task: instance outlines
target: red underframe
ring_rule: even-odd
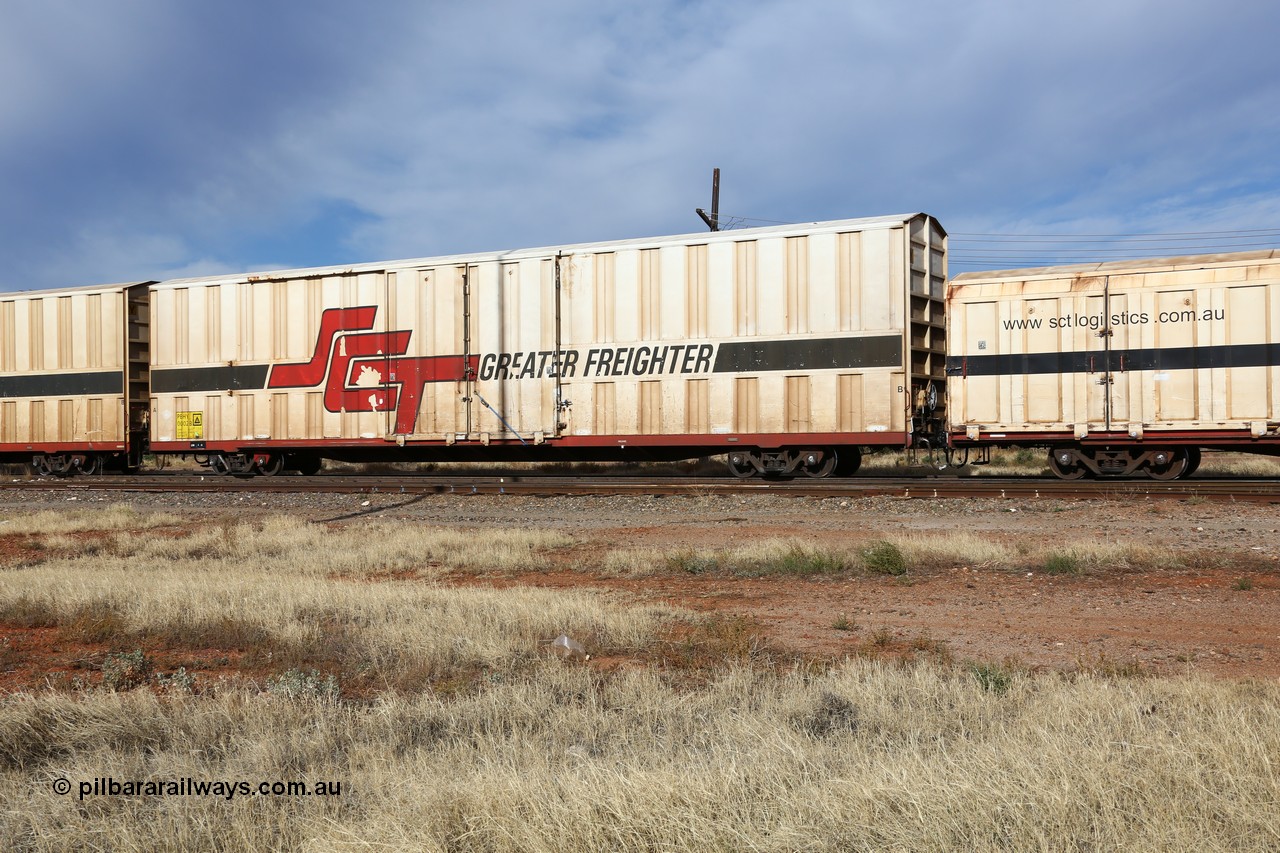
[[[1069,432],[1026,432],[1004,431],[996,433],[981,432],[977,439],[970,439],[965,432],[952,432],[951,442],[957,446],[974,446],[986,444],[1079,444],[1087,446],[1098,445],[1147,445],[1176,444],[1183,445],[1252,444],[1280,442],[1280,436],[1270,435],[1255,437],[1247,430],[1145,430],[1140,438],[1136,438],[1125,432],[1091,432],[1082,439]]]
[[[839,446],[874,446],[905,447],[909,436],[900,432],[856,432],[858,433],[733,434],[565,436],[545,439],[544,446],[563,447],[667,447],[712,448],[714,452],[726,452],[737,447],[758,447],[766,449],[790,447]],[[356,439],[262,440],[205,441],[203,448],[193,449],[189,441],[152,442],[152,451],[195,453],[211,450],[230,451],[253,448],[288,448],[325,449],[393,447],[399,446],[394,439]],[[486,446],[478,439],[461,439],[451,444],[442,439],[421,440],[406,438],[404,446],[442,448],[453,446],[475,448]],[[521,440],[513,438],[492,438],[487,446],[522,446]],[[524,442],[534,447],[531,435],[527,435]]]
[[[93,442],[81,443],[69,442],[51,442],[0,444],[0,453],[62,453],[91,451],[96,452],[122,452],[127,449],[124,442]]]

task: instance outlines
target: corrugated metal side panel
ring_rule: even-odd
[[[908,229],[921,224],[877,222],[871,230],[789,229],[785,232],[666,240],[654,245],[615,244],[560,258],[559,316],[563,395],[573,406],[558,411],[556,393],[557,262],[554,255],[422,265],[290,277],[165,283],[153,297],[153,439],[178,441],[180,424],[199,413],[205,442],[309,440],[493,440],[556,435],[608,436],[734,433],[885,432],[903,430],[907,303],[913,265]],[[470,355],[477,370],[473,390],[462,375],[463,355]]]
[[[16,301],[0,301],[0,374],[17,371],[17,364],[18,340],[16,330]]]
[[[468,268],[450,265],[413,270],[388,271],[389,301],[385,306],[383,332],[389,334],[386,352],[401,353],[404,363],[388,361],[384,378],[403,382],[398,392],[402,395],[412,385],[411,393],[418,395],[414,425],[406,434],[440,441],[447,435],[466,434],[469,428],[462,381],[422,382],[412,360],[447,354],[463,354],[468,333],[464,327],[465,287],[469,287],[474,297],[472,304],[471,347],[476,348],[475,331],[482,315],[500,311],[491,296],[502,276],[495,264],[487,268]],[[387,409],[383,422],[382,435],[397,435],[396,417]],[[402,346],[395,344],[405,332],[410,332]]]
[[[1079,275],[1069,278],[1047,278],[1030,271],[1018,271],[1027,278],[1001,279],[990,274],[951,286],[949,310],[952,321],[948,364],[952,430],[961,431],[970,424],[996,432],[1068,432],[1239,429],[1280,420],[1280,339],[1280,260],[1264,257],[1245,264],[1234,258],[1220,266],[1184,259],[1164,270],[1141,264],[1143,272]]]
[[[891,432],[902,408],[901,381],[891,368],[815,369],[805,373],[804,415],[799,415],[800,385],[784,371],[710,373],[691,378],[664,365],[663,376],[597,376],[598,364],[588,365],[586,353],[605,344],[629,357],[636,348],[760,341],[797,341],[879,333],[904,337],[909,262],[904,228],[882,228],[871,231],[787,236],[574,255],[564,260],[567,286],[562,304],[564,346],[584,354],[574,374],[565,378],[565,394],[572,399],[569,434],[597,435],[601,418],[586,410],[600,397],[587,389],[606,382],[613,386],[618,435],[647,433],[653,405],[642,403],[638,381],[662,383],[662,433],[676,434],[704,421],[709,433]],[[684,387],[690,380],[707,383],[696,395]],[[693,400],[707,408],[705,416],[687,410]],[[849,398],[856,377],[858,391],[856,403]]]
[[[54,441],[69,447],[93,443],[118,444],[125,440],[124,387],[126,348],[124,321],[126,292],[122,289],[79,288],[66,290],[6,295],[0,299],[0,403],[0,444],[22,445]]]

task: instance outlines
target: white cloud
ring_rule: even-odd
[[[315,3],[301,16],[292,4],[236,2],[203,6],[132,0],[107,6],[62,2],[0,6],[0,116],[13,131],[0,137],[0,250],[9,261],[0,286],[76,284],[123,278],[453,252],[699,230],[693,207],[708,205],[710,169],[723,166],[722,209],[728,214],[792,221],[929,209],[952,230],[1068,229],[1108,223],[1127,232],[1211,220],[1226,229],[1274,215],[1279,64],[1267,41],[1280,16],[1265,4],[1076,3],[1068,7],[1000,2],[887,4],[757,2],[380,4]]]

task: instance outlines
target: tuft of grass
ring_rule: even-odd
[[[791,543],[783,550],[754,563],[750,563],[738,570],[738,574],[762,575],[806,576],[837,573],[848,569],[848,561],[842,554],[829,550],[806,546],[799,543]]]
[[[831,691],[822,691],[814,706],[794,716],[791,721],[796,729],[815,738],[823,738],[841,734],[857,734],[860,727],[859,709],[852,701]]]
[[[682,549],[671,552],[638,551],[627,552],[606,561],[606,568],[611,574],[645,575],[645,565],[661,565],[669,572],[696,574],[726,572],[743,577],[790,576],[801,577],[837,573],[849,570],[851,562],[849,556],[841,551],[794,541],[766,540],[728,549]]]
[[[693,574],[705,574],[712,573],[720,569],[720,561],[715,553],[690,549],[684,549],[665,556],[664,560],[667,570],[675,572]]]
[[[907,563],[901,549],[892,542],[885,540],[875,540],[861,552],[863,564],[867,571],[880,575],[901,576],[907,573]]]
[[[66,639],[73,642],[90,643],[104,643],[120,639],[128,634],[126,620],[121,606],[111,601],[95,600],[78,605],[68,616],[58,619],[59,633]]]
[[[929,655],[934,660],[940,663],[950,664],[954,656],[945,640],[934,638],[929,632],[925,631],[912,639],[909,645],[913,651]]]
[[[878,649],[882,649],[886,648],[892,644],[894,637],[892,630],[887,627],[881,627],[872,634],[869,641],[872,646]]]
[[[1083,573],[1082,561],[1077,554],[1067,551],[1055,551],[1049,553],[1045,558],[1041,568],[1046,574],[1055,575],[1074,575]]]
[[[851,632],[856,630],[856,621],[845,612],[840,612],[832,624],[832,628],[840,631]]]
[[[57,626],[59,610],[50,599],[23,593],[8,601],[0,603],[0,621],[17,627],[30,628],[45,628]]]
[[[0,670],[7,670],[16,666],[23,660],[22,648],[21,644],[8,636],[0,637]]]
[[[222,614],[207,618],[167,621],[139,632],[142,636],[170,646],[190,648],[247,651],[272,651],[276,645],[271,641],[272,633],[268,628],[245,617]]]
[[[1252,579],[1248,577],[1239,577],[1233,584],[1233,589],[1240,591],[1248,591],[1253,589],[1254,585]]]
[[[981,536],[965,530],[940,534],[917,535],[910,538],[896,538],[889,540],[899,548],[908,564],[914,569],[947,569],[959,566],[980,566],[996,568],[1015,565],[1019,562],[1019,554],[1012,548],[989,536]]]
[[[1100,653],[1095,657],[1091,658],[1083,656],[1076,659],[1076,669],[1077,673],[1099,676],[1111,679],[1130,679],[1146,677],[1149,673],[1138,660],[1117,661],[1110,658],[1104,653]],[[1182,661],[1183,656],[1179,655],[1178,660]]]
[[[770,657],[772,651],[755,621],[743,616],[714,615],[691,622],[683,626],[674,627],[669,638],[653,645],[647,654],[667,666],[673,666],[680,670],[708,672],[721,669],[728,663],[760,661]]]
[[[975,663],[970,665],[969,670],[984,691],[999,695],[1007,692],[1013,683],[1014,674],[1011,668],[1007,665],[988,663]]]

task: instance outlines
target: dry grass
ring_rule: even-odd
[[[20,520],[20,530],[42,533],[41,548],[63,557],[89,557],[109,563],[113,559],[132,565],[166,565],[176,562],[207,561],[285,570],[295,567],[308,574],[351,577],[411,573],[426,577],[445,571],[506,571],[544,568],[547,552],[574,544],[571,538],[553,531],[525,530],[487,530],[482,532],[379,522],[327,527],[291,517],[272,517],[260,522],[223,524],[180,531],[169,537],[138,537],[130,531],[95,537],[76,535],[87,531],[114,531],[130,527],[152,527],[176,524],[177,519],[167,516],[138,516],[128,509],[103,511],[103,524],[94,525],[92,513],[62,516],[44,512]]]
[[[272,669],[311,668],[333,673],[357,688],[419,689],[465,672],[474,675],[513,660],[522,665],[537,654],[538,646],[565,632],[577,637],[598,653],[631,650],[650,642],[672,612],[664,608],[619,608],[585,592],[459,590],[425,582],[448,570],[499,571],[540,566],[545,551],[570,542],[560,534],[532,531],[471,533],[389,524],[325,528],[285,517],[154,538],[132,534],[71,538],[45,551],[43,560],[8,569],[0,593],[0,620],[16,625],[54,627],[70,642],[110,643],[121,651],[151,644],[242,652],[251,664]]]
[[[697,692],[676,691],[658,674],[636,671],[604,678],[586,668],[548,663],[511,683],[493,684],[463,697],[392,697],[371,705],[346,705],[229,690],[211,696],[160,698],[145,692],[79,698],[55,695],[9,697],[0,708],[0,845],[11,850],[122,849],[175,850],[220,849],[572,851],[621,850],[1008,850],[1123,849],[1269,850],[1280,843],[1275,815],[1280,747],[1280,689],[1275,685],[1010,675],[997,688],[964,669],[852,662],[832,672],[771,674],[737,667]],[[291,780],[341,782],[341,797],[78,797],[79,783],[108,776],[118,780]],[[50,787],[57,777],[72,781],[72,793],[59,797]]]
[[[663,549],[649,548],[616,550],[607,554],[600,569],[602,575],[618,577],[640,577],[671,573],[703,574],[720,572],[746,577],[777,575],[793,575],[800,576],[835,573],[853,568],[857,562],[846,550],[821,547],[795,540],[770,539],[752,542],[726,549]]]
[[[1219,453],[1210,452],[1203,455],[1201,466],[1196,476],[1205,478],[1220,477],[1280,477],[1280,458],[1253,454]]]
[[[164,513],[140,513],[127,504],[120,503],[93,509],[71,509],[64,511],[42,511],[34,513],[0,515],[0,521],[5,522],[0,528],[0,533],[7,534],[21,533],[30,535],[75,533],[148,529],[175,525],[181,522],[177,516]]]
[[[162,691],[144,653],[124,647],[104,661],[115,686],[0,696],[0,850],[430,850],[451,851],[744,850],[1009,850],[1122,849],[1269,850],[1280,846],[1280,684],[1032,673],[1001,665],[893,664],[857,659],[831,667],[779,666],[744,619],[702,620],[664,608],[627,606],[588,591],[458,589],[437,584],[439,573],[539,561],[565,540],[531,532],[480,536],[403,524],[326,527],[273,519],[188,535],[169,531],[76,537],[35,564],[6,569],[0,597],[6,621],[25,614],[109,642],[238,642],[271,676],[191,686],[184,672],[165,673]],[[120,782],[339,782],[340,796],[79,795],[81,785],[108,778]],[[833,553],[799,543],[775,542],[710,553],[733,571],[835,564],[866,571],[867,549]],[[890,541],[909,568],[944,546],[955,558],[999,563],[1029,556],[968,537]],[[551,658],[540,647],[563,631],[595,652],[625,655],[636,665],[607,670]],[[690,558],[687,553],[657,551],[625,567]],[[912,647],[929,651],[939,642],[922,635]]]
[[[1098,542],[1078,544],[1065,548],[1023,541],[1011,544],[991,536],[964,532],[889,536],[849,546],[820,545],[796,540],[771,539],[720,549],[617,549],[606,555],[598,571],[613,577],[642,577],[673,573],[721,573],[739,576],[800,576],[837,573],[898,575],[968,566],[999,571],[1048,571],[1058,573],[1170,570],[1212,564],[1217,558],[1211,554],[1129,543]]]

